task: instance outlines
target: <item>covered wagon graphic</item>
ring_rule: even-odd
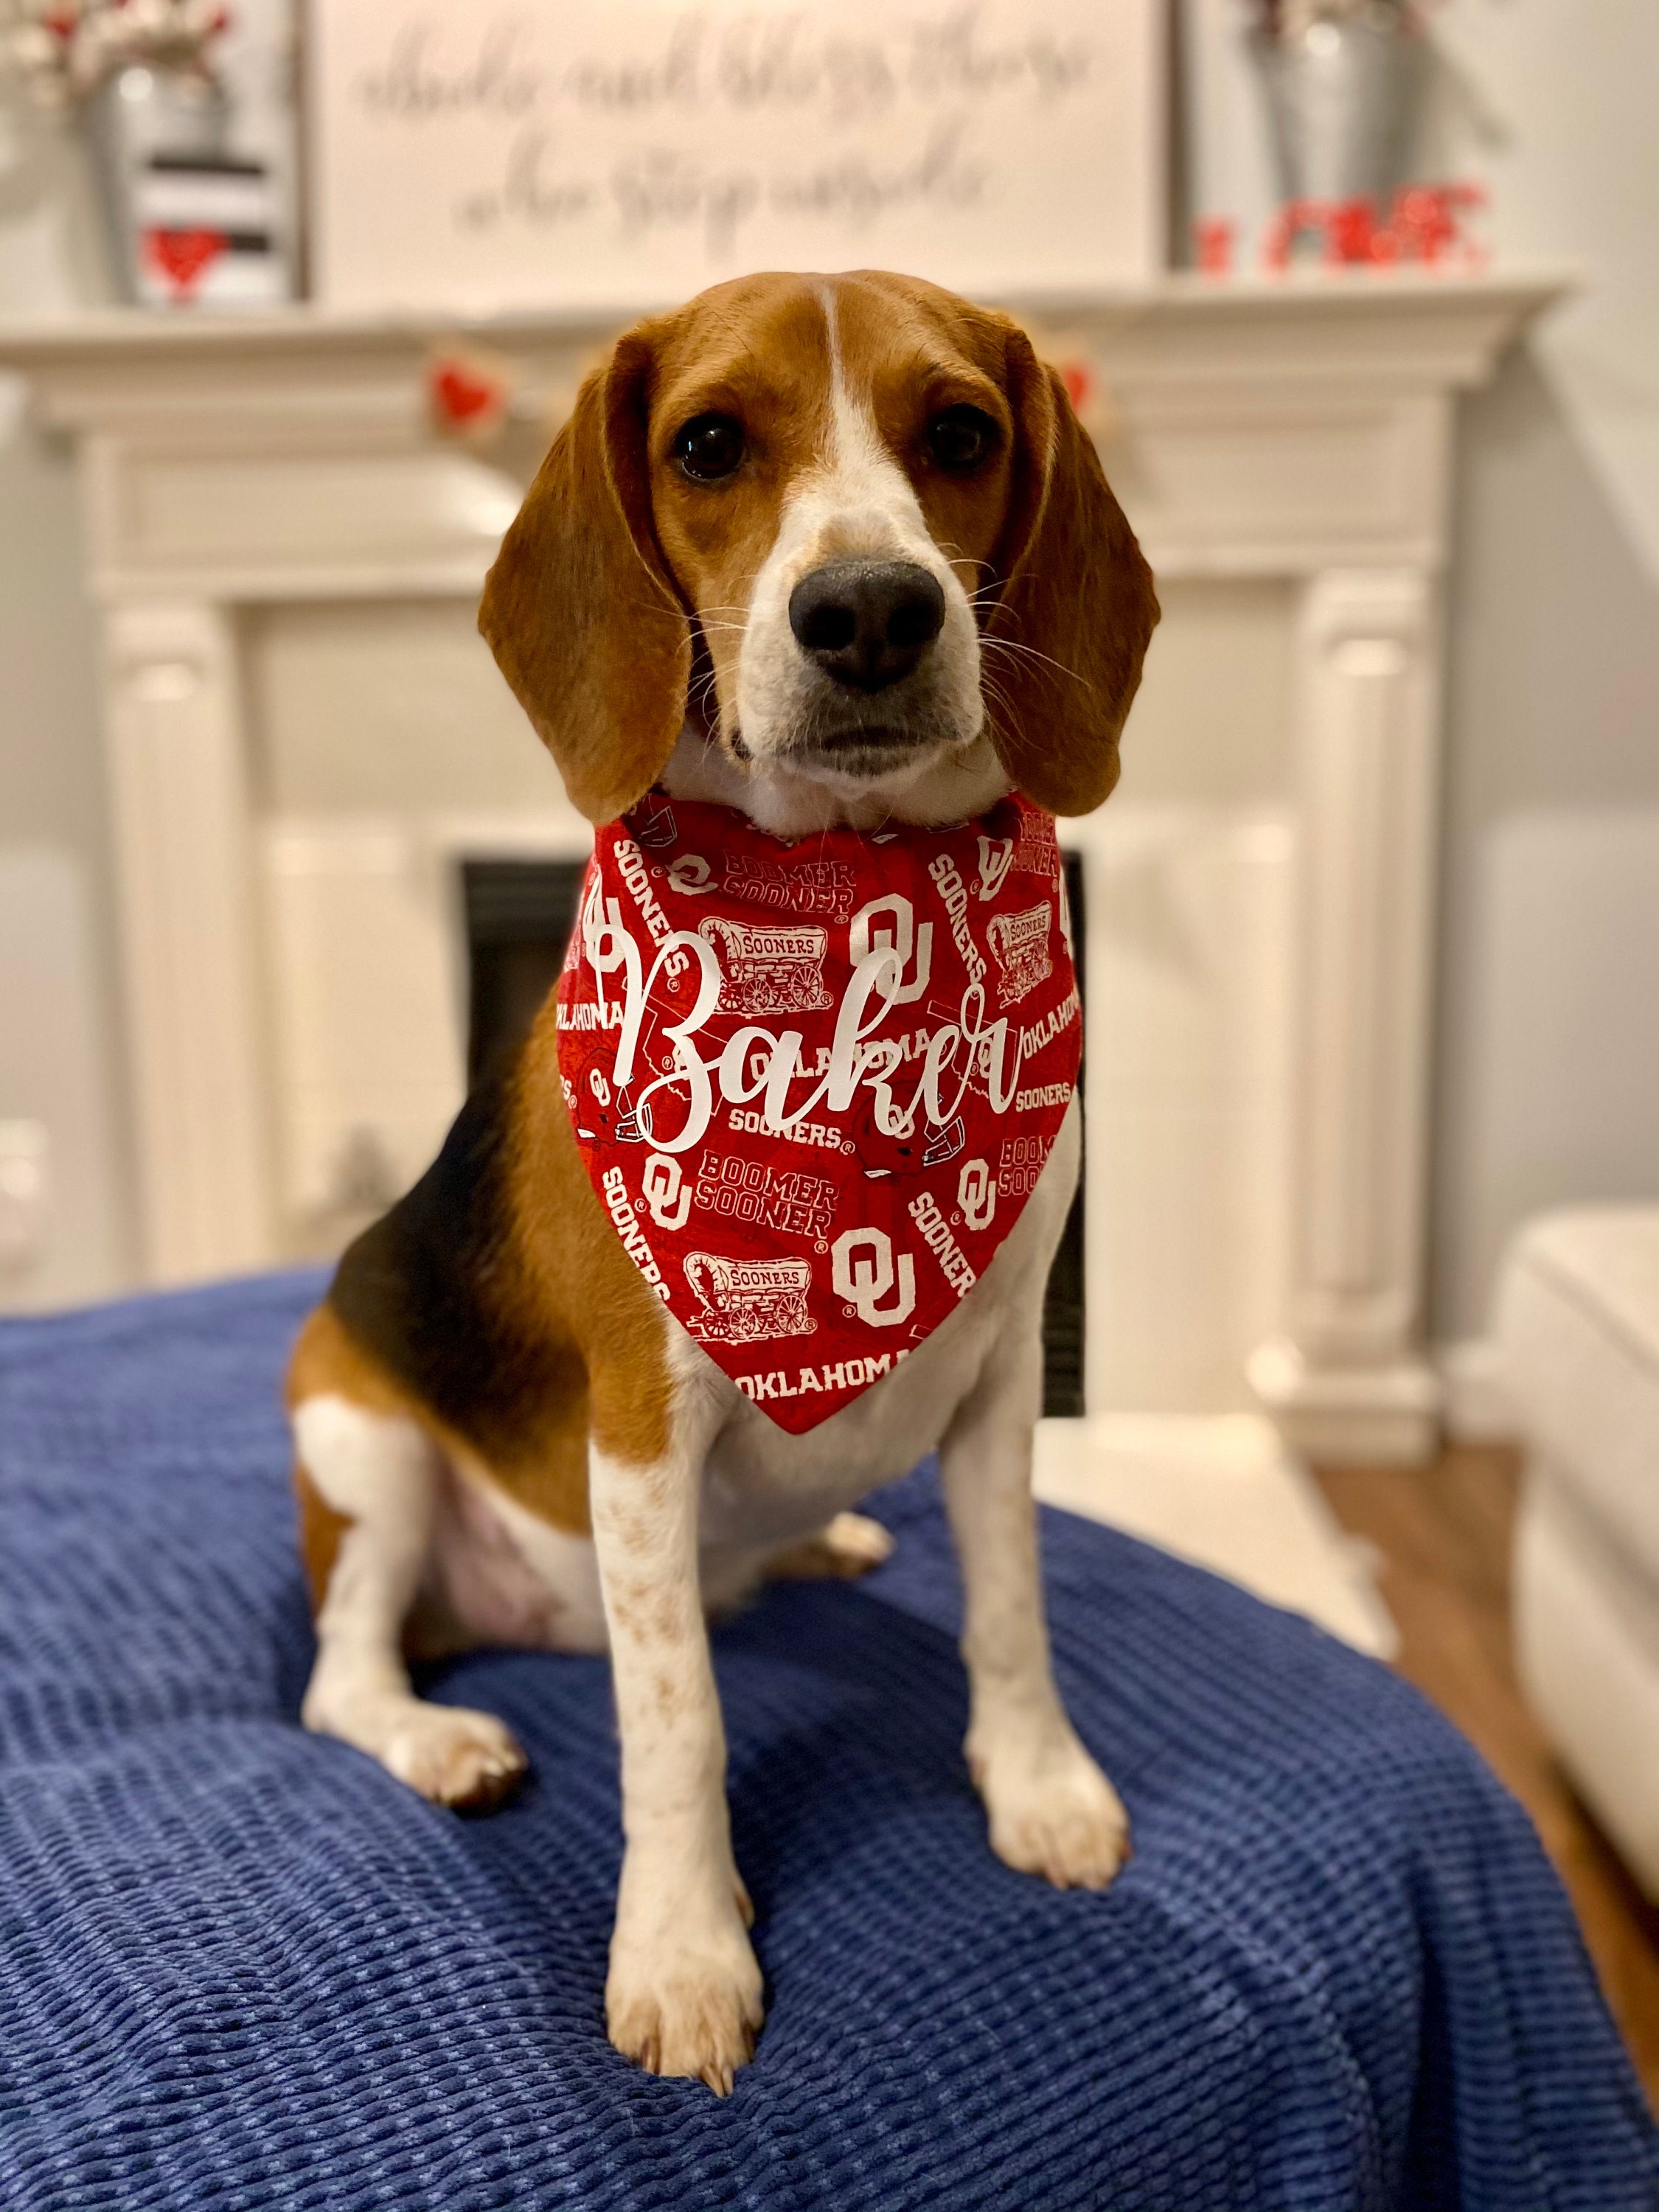
[[[999,913],[992,918],[987,931],[987,943],[999,969],[999,1001],[1005,1006],[1018,1002],[1049,977],[1053,966],[1048,945],[1053,916],[1052,904],[1046,901],[1033,908],[1013,913]]]
[[[823,927],[804,924],[752,924],[711,915],[700,923],[699,933],[717,950],[723,971],[720,1010],[745,1017],[811,1012],[827,1008],[833,1003],[823,974],[829,934]]]
[[[805,1258],[738,1259],[694,1250],[684,1256],[684,1273],[701,1309],[686,1318],[686,1326],[691,1334],[705,1342],[746,1343],[813,1333],[817,1325],[807,1310],[806,1298],[811,1279],[811,1262]]]

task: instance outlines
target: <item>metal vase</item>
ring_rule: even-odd
[[[1367,198],[1382,212],[1411,173],[1426,70],[1425,40],[1406,30],[1394,10],[1379,8],[1364,15],[1320,17],[1287,33],[1252,33],[1249,40],[1263,91],[1282,199],[1340,204]]]
[[[219,82],[204,72],[131,64],[112,75],[92,98],[84,112],[114,280],[120,297],[133,303],[141,300],[143,242],[137,202],[137,181],[149,163],[157,156],[217,159],[225,152],[229,105]]]

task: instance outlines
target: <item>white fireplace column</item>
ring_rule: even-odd
[[[1298,620],[1297,764],[1298,911],[1288,1287],[1282,1334],[1258,1348],[1249,1365],[1250,1383],[1293,1443],[1313,1456],[1347,1461],[1417,1461],[1434,1449],[1438,1386],[1421,1349],[1419,1303],[1425,1209],[1438,739],[1437,583],[1422,569],[1328,569],[1305,585]]]
[[[267,1265],[273,1248],[267,1107],[270,1091],[263,1048],[252,846],[237,659],[228,615],[210,602],[137,600],[107,607],[104,621],[105,718],[127,1012],[131,1030],[145,1245],[151,1279],[166,1284]]]

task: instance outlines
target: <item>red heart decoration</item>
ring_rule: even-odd
[[[1080,415],[1093,394],[1095,381],[1093,372],[1087,363],[1074,359],[1060,365],[1060,374],[1074,411]]]
[[[464,427],[500,405],[501,396],[500,386],[472,374],[453,363],[443,363],[434,370],[430,386],[434,411],[443,420],[454,426]]]
[[[223,233],[207,229],[181,230],[154,229],[146,234],[145,244],[151,258],[172,283],[179,297],[187,297],[207,267],[227,248],[228,240]]]

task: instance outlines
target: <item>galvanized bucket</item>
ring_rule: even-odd
[[[1290,32],[1250,33],[1249,44],[1264,91],[1275,162],[1283,200],[1339,204],[1367,198],[1382,211],[1397,189],[1409,179],[1427,70],[1427,46],[1393,9],[1378,8],[1362,16],[1322,16]]]
[[[139,207],[139,181],[156,158],[216,161],[224,154],[229,113],[226,95],[216,79],[203,72],[134,64],[115,71],[99,88],[86,109],[86,120],[115,282],[121,298],[136,302],[143,297],[143,225]]]

